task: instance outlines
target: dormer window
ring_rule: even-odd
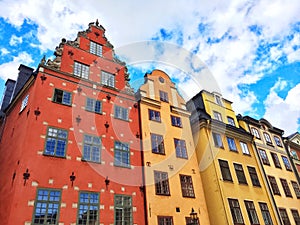
[[[228,116],[227,118],[228,122],[228,124],[233,125],[231,126],[235,126],[235,123],[233,118]]]
[[[256,138],[260,139],[260,135],[258,130],[257,129],[252,127],[251,129],[252,133]]]
[[[264,133],[265,140],[267,144],[271,144],[272,146],[272,142],[269,134],[268,133]]]
[[[277,146],[282,147],[282,145],[279,137],[278,136],[274,136],[274,139]]]
[[[220,96],[216,95],[215,96],[215,100],[218,105],[222,106],[222,101]]]
[[[90,43],[90,53],[97,55],[102,57],[102,45],[96,43],[92,41]]]

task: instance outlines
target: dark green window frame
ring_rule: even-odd
[[[32,224],[35,225],[53,224],[57,225],[59,221],[59,217],[61,200],[61,190],[57,189],[50,189],[39,188],[37,191],[32,221]]]
[[[70,92],[55,88],[54,90],[53,101],[53,102],[58,103],[64,105],[66,105],[71,106],[72,102],[72,93]]]
[[[117,195],[117,193],[114,197],[114,224],[119,225],[131,225],[133,224],[132,205],[132,197],[128,195]]]
[[[48,127],[47,130],[45,145],[43,154],[46,155],[60,157],[65,157],[66,153],[67,146],[68,142],[68,131],[60,128],[54,127]]]
[[[121,142],[119,141],[115,141],[114,146],[114,165],[116,166],[130,168],[130,148],[128,143]]]
[[[99,214],[100,194],[96,192],[79,191],[78,203],[77,222],[78,225],[81,225],[98,224],[99,220]]]

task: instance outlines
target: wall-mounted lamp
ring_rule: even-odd
[[[74,172],[72,172],[71,176],[70,174],[70,179],[72,187],[73,187],[73,182],[75,181],[76,177],[74,174]]]
[[[44,73],[40,78],[41,78],[42,84],[44,83],[44,82],[47,78]]]
[[[193,208],[191,209],[190,218],[190,223],[187,224],[191,225],[199,225],[199,219],[196,212],[195,212]]]
[[[136,108],[138,107],[138,104],[136,103],[135,102],[133,106],[135,107],[133,108]]]
[[[108,180],[108,175],[105,180],[106,189],[107,189],[110,182],[109,178]]]
[[[147,161],[146,164],[148,167],[151,167],[151,162]]]
[[[137,131],[136,136],[136,138],[140,138],[140,135]]]
[[[111,98],[111,97],[108,93],[106,97],[109,102]]]
[[[79,114],[76,118],[76,122],[78,126],[79,124],[80,123],[82,119],[81,118]]]
[[[196,174],[195,169],[192,169],[192,173],[195,174]]]
[[[172,165],[168,165],[169,169],[172,170],[174,169],[174,166]]]
[[[142,185],[139,187],[140,191],[140,192],[144,192],[145,188],[145,187],[146,186]]]
[[[39,107],[36,107],[38,108],[34,110],[34,114],[36,117],[36,121],[37,119],[37,117],[41,114],[41,110],[40,112]]]
[[[106,129],[106,133],[108,131],[109,125],[108,121],[106,121],[106,123],[104,125]]]
[[[28,168],[27,168],[25,173],[23,173],[24,184],[23,185],[25,186],[27,180],[29,179],[30,175]]]

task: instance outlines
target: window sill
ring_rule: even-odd
[[[195,199],[197,197],[193,196],[181,196],[185,198],[190,198]]]
[[[54,103],[65,106],[72,107],[72,104],[66,104],[58,102],[52,101]]]
[[[84,162],[90,163],[101,164],[101,160],[100,162],[89,160],[83,159],[82,157],[81,161]]]
[[[122,121],[129,122],[129,119],[117,118],[119,117],[114,117],[114,119],[117,119]]]
[[[101,112],[96,112],[91,110],[85,109],[87,112],[95,113],[96,114],[103,115],[103,114],[102,110]]]
[[[243,155],[251,157],[251,154],[243,153]]]
[[[169,194],[162,194],[156,193],[156,195],[163,196],[172,196]]]
[[[59,158],[66,159],[66,156],[62,156],[52,155],[44,153],[43,152],[43,156],[51,157],[55,158]]]
[[[122,165],[114,164],[115,167],[126,168],[127,169],[131,169],[131,166],[129,165]]]
[[[153,154],[161,155],[165,156],[167,154],[163,153],[157,152],[152,151]]]

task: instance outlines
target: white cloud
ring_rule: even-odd
[[[10,53],[6,48],[1,48],[0,51],[2,56],[6,55]]]
[[[14,46],[18,44],[22,43],[23,39],[22,37],[17,37],[17,36],[13,34],[10,39],[9,44],[12,46]]]
[[[299,103],[300,95],[300,84],[296,85],[295,87],[290,90],[285,98],[281,97],[276,93],[286,87],[287,84],[286,81],[279,79],[271,89],[268,96],[264,102],[266,109],[264,117],[271,122],[274,126],[285,130],[285,136],[289,135],[293,133],[299,129],[300,125],[298,121],[300,118],[300,101]]]
[[[299,45],[299,32],[290,41],[284,38],[293,33],[290,26],[299,21],[300,0],[266,0],[260,1],[244,0],[240,1],[232,0],[228,1],[218,0],[192,0],[187,3],[183,0],[174,2],[169,0],[163,1],[156,0],[150,1],[143,1],[133,0],[129,2],[102,0],[101,4],[96,0],[92,0],[85,4],[78,4],[78,1],[57,0],[51,1],[27,0],[1,0],[0,5],[0,15],[14,25],[20,28],[25,18],[30,23],[34,23],[38,25],[37,37],[40,43],[40,51],[53,50],[60,42],[61,38],[72,40],[76,37],[78,31],[86,29],[89,22],[94,21],[98,18],[100,23],[107,29],[106,36],[116,48],[118,54],[118,49],[136,42],[148,40],[162,28],[173,32],[177,35],[183,34],[183,49],[192,50],[199,46],[198,56],[207,66],[214,78],[218,81],[217,85],[224,97],[234,102],[235,111],[241,113],[253,110],[252,105],[257,102],[256,94],[250,90],[246,91],[238,89],[238,85],[249,84],[254,84],[264,76],[265,72],[276,69],[282,56],[286,56],[289,63],[300,60],[300,50],[295,49],[294,45]],[[267,44],[276,42],[281,44],[270,49],[270,53],[261,53],[260,61],[256,60],[258,47],[262,42]],[[192,95],[197,88],[187,88],[191,81],[183,79],[181,83],[187,91],[187,95]],[[201,23],[205,25],[205,30],[200,34],[198,26]],[[208,38],[219,39],[218,43],[208,43]],[[249,26],[257,26],[257,30],[250,31]],[[175,43],[179,38],[174,36],[171,41]],[[143,50],[140,54],[147,54]]]
[[[9,62],[4,63],[0,65],[0,78],[4,80],[8,79],[8,78],[12,79],[16,79],[18,74],[18,69],[21,63],[22,64],[29,66],[28,65],[33,62],[32,56],[25,52],[20,52],[18,56],[17,57],[13,57],[13,60]]]

